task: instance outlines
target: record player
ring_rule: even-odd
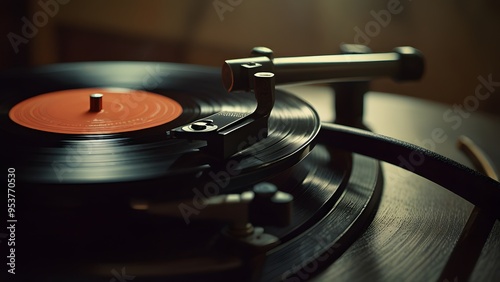
[[[369,80],[388,76],[400,82],[418,80],[424,73],[424,56],[412,47],[399,47],[384,53],[373,53],[365,46],[345,44],[341,48],[341,54],[282,58],[275,56],[270,48],[255,47],[248,58],[226,60],[221,70],[198,66],[149,62],[107,62],[71,63],[5,72],[0,77],[4,91],[0,98],[3,145],[2,160],[8,193],[7,233],[2,242],[6,278],[24,281],[283,281],[384,280],[491,281],[500,279],[500,188],[494,166],[500,163],[495,141],[499,119],[475,113],[456,130],[440,117],[447,109],[443,105],[369,91]],[[324,83],[320,86],[282,87],[293,83]],[[453,147],[457,139],[464,156]]]

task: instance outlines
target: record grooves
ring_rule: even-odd
[[[461,227],[455,222],[467,215],[467,206],[453,197],[457,195],[474,204],[492,222],[482,234],[483,242],[475,248],[477,256],[461,277],[479,277],[473,268],[485,269],[485,260],[495,256],[481,246],[498,246],[499,183],[449,158],[406,142],[363,130],[364,95],[368,89],[367,77],[390,76],[398,80],[415,80],[422,76],[424,64],[421,52],[410,47],[399,47],[388,53],[369,54],[369,49],[348,45],[341,50],[348,55],[338,55],[274,58],[270,49],[262,47],[253,48],[252,57],[225,61],[221,74],[217,69],[166,63],[124,62],[71,63],[0,73],[0,130],[4,145],[0,158],[11,176],[15,174],[15,220],[6,221],[16,223],[16,278],[41,281],[106,281],[115,279],[145,281],[301,281],[335,277],[373,278],[406,278],[401,273],[407,269],[410,277],[434,277],[439,269],[447,269],[445,277],[452,277],[456,269],[424,261],[407,250],[432,258],[448,256]],[[315,108],[297,96],[275,88],[278,83],[315,82],[329,80],[335,92],[336,123],[322,123]],[[407,169],[453,192],[435,191],[424,178],[408,184],[382,161]],[[425,161],[410,168],[400,160],[406,156],[420,156]],[[460,265],[461,259],[456,254],[452,264]],[[424,264],[430,273],[420,273]],[[405,270],[388,267],[400,264]],[[463,240],[465,248],[474,243]],[[433,229],[443,221],[444,227]]]
[[[199,79],[194,71],[183,77],[182,73],[175,75],[180,70],[170,69],[165,65],[157,78],[165,82],[150,91],[165,95],[179,102],[183,107],[183,111],[178,118],[167,124],[148,129],[115,134],[89,135],[61,135],[31,130],[15,124],[6,116],[10,108],[19,101],[46,92],[42,90],[28,92],[25,88],[16,89],[16,94],[5,95],[0,111],[2,115],[2,131],[10,137],[8,145],[16,147],[27,141],[26,136],[37,136],[38,143],[34,146],[32,142],[19,148],[16,152],[26,152],[33,159],[40,162],[24,166],[21,162],[18,166],[27,168],[26,175],[22,178],[37,182],[54,183],[110,182],[132,181],[163,177],[169,174],[177,174],[176,168],[170,168],[179,152],[195,151],[200,144],[190,144],[177,140],[166,140],[165,131],[193,120],[223,110],[238,111],[244,113],[252,111],[255,106],[253,94],[249,93],[229,94],[225,93],[217,79],[217,74],[203,69],[203,79]],[[307,146],[315,135],[319,128],[316,112],[296,98],[278,93],[277,98],[278,103],[270,119],[270,137],[263,141],[260,145],[267,150],[245,157],[249,153],[244,151],[237,156],[243,171],[257,167],[283,161],[296,155],[293,162],[298,161]],[[61,66],[38,74],[29,85],[35,85],[38,79],[43,79],[43,83],[40,89],[48,89],[43,84],[49,84],[52,79],[57,86],[60,79],[65,80],[88,72],[95,74],[104,69],[109,69],[111,74],[115,66],[103,63],[81,68],[74,66]],[[124,76],[122,71],[121,78],[128,83],[116,84],[111,77],[107,87],[122,87],[140,86],[143,78],[147,74],[148,64],[134,67],[132,63],[127,69],[134,69],[129,76]],[[61,181],[54,172],[52,164],[65,163],[65,159],[81,159],[82,174],[66,173]],[[80,82],[68,87],[72,89],[79,87],[102,87],[93,75],[85,76],[87,83],[80,76]],[[134,164],[120,164],[118,171],[115,165],[111,171],[102,171],[123,160],[116,157],[115,153],[127,160],[132,160]],[[135,165],[144,163],[155,164],[148,168],[148,175],[135,173],[145,168]],[[193,92],[189,89],[194,85],[200,86],[201,91]],[[9,78],[10,84],[19,83],[13,78]],[[213,79],[208,83],[203,81],[208,77]],[[283,137],[292,142],[283,143]],[[137,70],[142,70],[144,74],[138,74]],[[19,161],[24,158],[16,157]],[[58,88],[53,86],[52,91]]]
[[[10,110],[9,115],[11,120],[22,126],[42,131],[49,132],[67,134],[106,134],[133,131],[152,127],[167,123],[178,117],[182,112],[182,108],[176,101],[164,96],[144,91],[137,91],[119,88],[84,88],[53,92],[35,96],[27,99],[19,103]]]
[[[21,208],[27,227],[20,232],[21,239],[25,236],[26,245],[34,254],[28,259],[23,259],[24,266],[34,269],[40,275],[64,280],[74,276],[96,279],[108,275],[110,267],[126,266],[128,272],[151,278],[169,277],[201,279],[207,275],[227,277],[232,273],[238,276],[249,271],[263,274],[274,268],[273,257],[287,249],[272,251],[262,266],[249,267],[246,256],[234,254],[220,234],[221,224],[195,220],[187,226],[182,219],[150,215],[142,211],[131,209],[131,202],[138,200],[146,200],[160,203],[193,198],[193,188],[202,188],[214,181],[213,175],[224,172],[229,162],[237,163],[237,173],[219,193],[240,193],[261,182],[272,182],[282,191],[291,194],[295,198],[291,224],[285,227],[263,226],[268,233],[281,239],[282,246],[295,246],[298,238],[305,238],[304,232],[318,225],[331,226],[331,221],[349,215],[345,225],[333,228],[338,232],[333,244],[347,240],[342,230],[350,228],[351,224],[362,226],[368,222],[366,203],[377,202],[378,165],[369,161],[355,161],[352,165],[349,156],[322,145],[313,148],[320,125],[319,119],[314,109],[299,99],[281,91],[276,91],[276,102],[270,116],[268,137],[247,148],[224,161],[216,160],[199,150],[206,144],[202,141],[191,141],[167,138],[165,131],[220,111],[251,113],[256,106],[254,93],[227,94],[221,87],[218,75],[213,69],[191,68],[168,64],[127,64],[93,63],[89,64],[67,64],[4,76],[2,82],[6,86],[0,107],[2,135],[9,135],[8,146],[13,149],[5,152],[7,158],[13,160],[23,188],[19,193],[23,200]],[[100,89],[121,88],[144,90],[162,95],[179,103],[182,107],[182,113],[172,121],[158,126],[125,132],[97,134],[61,134],[27,128],[12,121],[8,116],[11,109],[19,102],[51,92],[72,89],[72,93],[95,87]],[[363,179],[370,193],[357,195],[358,168],[351,176],[351,165],[357,166],[368,166],[375,174]],[[162,81],[150,90],[140,86],[150,67],[156,68],[156,81]],[[41,218],[50,218],[53,223],[48,230]],[[298,262],[292,260],[289,265],[283,265],[285,271]],[[111,75],[118,67],[122,70],[120,75]],[[54,265],[64,266],[65,271],[55,270]],[[203,266],[197,270],[195,266],[201,261]],[[16,87],[20,80],[24,81],[21,87]],[[99,72],[107,73],[104,80]]]

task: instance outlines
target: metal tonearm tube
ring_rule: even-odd
[[[418,79],[423,75],[424,63],[423,57],[419,51],[411,47],[399,47],[388,53],[362,54],[350,54],[280,58],[274,58],[271,49],[264,47],[257,47],[252,50],[253,57],[225,61],[222,70],[222,81],[227,91],[254,91],[257,102],[257,107],[253,113],[225,112],[220,112],[173,129],[167,133],[172,137],[191,140],[202,140],[207,141],[207,146],[202,150],[219,159],[225,159],[250,145],[241,146],[242,141],[250,137],[260,136],[267,137],[268,129],[268,120],[274,104],[274,92],[275,84],[298,83],[311,83],[320,81],[351,80],[365,80],[372,77],[385,76],[390,76],[397,80],[413,80]]]
[[[248,91],[253,89],[253,74],[257,72],[274,72],[276,85],[295,83],[307,83],[355,80],[363,80],[376,77],[391,77],[396,80],[416,80],[422,77],[424,69],[424,59],[420,51],[412,47],[397,47],[391,52],[384,53],[328,55],[274,58],[272,50],[265,47],[257,47],[252,50],[253,57],[238,59],[226,60],[222,68],[222,76],[223,84],[227,91]]]

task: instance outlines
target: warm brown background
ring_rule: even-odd
[[[356,28],[363,30],[375,21],[373,13],[386,10],[388,5],[399,2],[400,13],[392,15],[390,21],[378,30],[373,30],[368,42],[364,40],[358,42],[367,44],[376,52],[388,51],[397,46],[411,45],[424,51],[427,61],[427,72],[422,82],[399,85],[386,78],[373,82],[373,90],[399,93],[452,104],[462,104],[467,96],[474,95],[474,89],[479,84],[478,76],[486,77],[491,74],[494,81],[500,81],[500,4],[492,0],[467,1],[463,0],[426,1],[420,0],[388,0],[366,1],[338,0],[307,1],[289,0],[189,0],[170,1],[152,0],[144,1],[122,0],[70,0],[67,4],[59,5],[59,11],[42,26],[28,44],[21,44],[19,53],[15,54],[6,35],[10,32],[22,35],[22,16],[33,21],[33,15],[43,10],[39,3],[52,2],[57,0],[4,1],[0,14],[2,38],[0,64],[1,69],[71,61],[106,60],[134,60],[178,62],[203,65],[220,66],[224,59],[246,56],[252,46],[263,45],[272,48],[278,56],[305,55],[336,53],[341,42],[355,43]],[[481,110],[500,114],[500,86],[497,91],[479,106]],[[220,17],[213,3],[221,5],[235,5]]]

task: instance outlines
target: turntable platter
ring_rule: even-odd
[[[331,125],[319,122],[331,118],[330,106],[324,107],[334,97],[329,87],[300,87],[297,93],[291,88],[276,91],[274,106],[268,120],[268,135],[258,140],[244,139],[251,145],[223,160],[207,153],[208,139],[181,139],[166,133],[221,111],[230,111],[230,117],[251,114],[260,105],[253,92],[227,94],[222,87],[218,69],[162,63],[118,63],[74,63],[7,72],[0,76],[3,88],[0,97],[0,133],[6,137],[1,153],[2,165],[16,176],[16,248],[18,277],[30,280],[43,278],[59,281],[81,279],[86,281],[119,280],[155,281],[160,280],[185,281],[230,280],[291,281],[374,280],[378,281],[411,280],[425,281],[439,279],[472,208],[466,201],[425,179],[375,159],[339,149],[337,140],[324,140]],[[373,131],[417,144],[469,165],[469,161],[454,148],[457,136],[465,134],[476,140],[498,167],[500,158],[497,148],[499,118],[472,113],[457,126],[442,117],[449,107],[406,97],[370,92],[366,96],[366,125]],[[470,278],[475,281],[500,281],[500,227],[497,219]],[[112,113],[100,130],[93,130],[98,124],[94,117],[114,108],[104,100],[93,100],[90,94],[103,94],[102,98],[127,95],[128,91],[142,91],[152,103],[136,104],[137,111],[123,119]],[[389,62],[383,71],[376,67],[370,68],[368,74],[395,74],[400,57],[393,53],[379,57]],[[120,120],[129,125],[135,121],[134,113],[141,117],[160,115],[131,129],[120,124]],[[237,79],[234,85],[243,89],[252,82]],[[76,111],[94,118],[70,118]],[[77,100],[76,105],[59,112],[62,106]],[[62,119],[69,118],[71,126],[64,128]],[[413,79],[422,73],[406,70]],[[234,60],[234,75],[242,71]],[[259,57],[260,62],[269,64],[270,58]],[[280,71],[287,73],[288,58]],[[245,61],[245,68],[251,69],[256,65]],[[416,163],[409,165],[426,166],[425,161]],[[294,80],[299,76],[291,75],[286,80]],[[44,95],[55,95],[55,102]],[[77,92],[78,99],[68,98]],[[212,126],[209,119],[203,126]],[[59,124],[50,129],[52,121]]]
[[[350,249],[323,272],[311,279],[315,281],[361,281],[365,280],[388,281],[406,280],[419,281],[437,281],[458,239],[472,208],[471,204],[431,182],[393,165],[382,163],[384,190],[379,208],[373,221],[363,235],[354,243]],[[398,95],[378,92],[369,92],[366,96],[365,105],[366,109],[365,122],[375,132],[425,147],[472,167],[471,161],[457,149],[456,142],[460,135],[467,135],[478,142],[498,170],[500,166],[500,152],[497,148],[497,141],[500,137],[498,127],[500,120],[498,116],[486,115],[479,112],[470,113],[470,117],[461,119],[462,125],[454,130],[453,124],[443,119],[443,113],[450,110],[450,106]],[[498,281],[500,276],[500,222],[497,220],[471,276],[471,281]],[[320,110],[325,108],[323,101],[333,100],[331,88],[319,86],[299,86],[295,91],[293,87],[286,87],[287,91],[306,99],[318,110],[320,117],[329,120],[333,119],[330,111]],[[447,137],[443,143],[435,142],[431,148],[432,131],[440,128]],[[452,278],[447,281],[457,281]]]

